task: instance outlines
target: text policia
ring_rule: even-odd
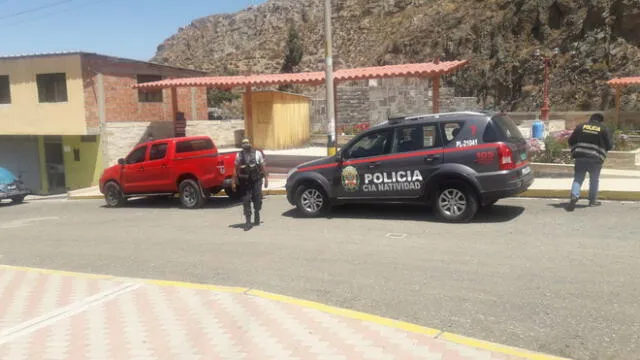
[[[380,173],[368,173],[364,175],[364,183],[362,188],[364,192],[385,191],[402,191],[419,190],[422,185],[423,178],[419,170],[412,171],[407,171],[388,172]]]

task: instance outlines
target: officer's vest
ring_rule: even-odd
[[[251,150],[248,155],[243,151],[240,152],[240,161],[239,178],[245,181],[253,183],[260,180],[261,175],[258,163],[256,157],[256,150]]]
[[[602,133],[604,130],[602,124],[591,122],[582,125],[580,136],[576,144],[570,149],[574,158],[588,158],[597,159],[601,161],[605,160],[607,156],[607,150],[602,142]]]

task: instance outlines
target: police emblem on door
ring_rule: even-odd
[[[342,171],[342,184],[345,190],[348,191],[353,192],[358,190],[360,184],[359,175],[356,168],[352,166],[346,166]]]

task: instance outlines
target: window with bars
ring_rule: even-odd
[[[8,75],[0,75],[0,104],[10,104],[11,102],[10,80]]]
[[[139,102],[163,102],[163,94],[162,89],[157,90],[153,90],[139,89],[138,92]],[[158,81],[162,80],[162,76],[158,75],[137,75],[137,83],[142,83]]]
[[[38,90],[39,102],[42,103],[52,103],[67,102],[68,100],[66,81],[66,73],[50,73],[48,74],[37,74],[36,78]]]

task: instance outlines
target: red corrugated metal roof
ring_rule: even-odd
[[[448,73],[456,70],[465,65],[468,61],[451,61],[447,62],[410,64],[360,68],[337,70],[334,77],[338,81],[360,80],[367,79],[397,77],[426,77]]]
[[[640,76],[636,77],[634,77],[616,78],[609,81],[608,82],[609,85],[614,86],[621,86],[636,85],[640,85]]]
[[[298,84],[319,85],[325,82],[325,72],[308,72],[306,73],[276,74],[217,77],[195,77],[170,79],[133,85],[134,88],[153,89],[177,87],[205,87],[228,88],[254,86],[269,86],[287,84]],[[336,82],[344,81],[395,77],[426,77],[450,73],[465,65],[468,60],[433,63],[423,63],[347,69],[338,70],[333,74]]]

